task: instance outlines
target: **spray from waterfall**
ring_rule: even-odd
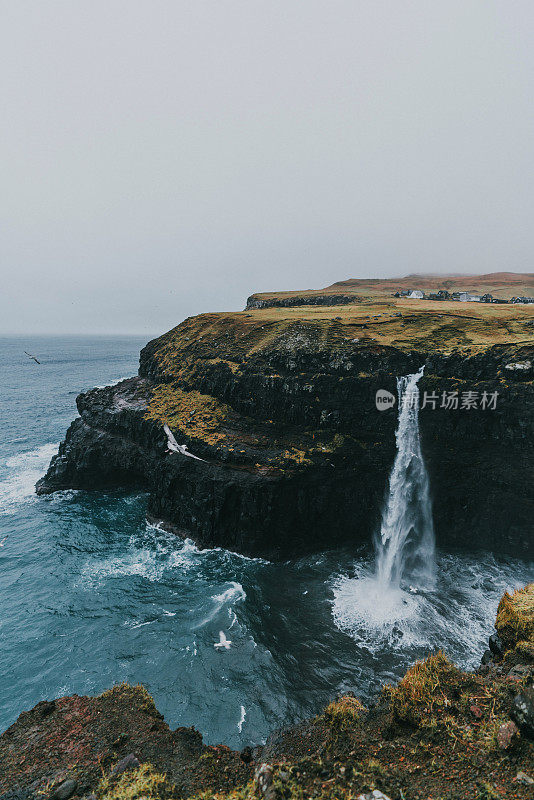
[[[418,588],[429,588],[433,585],[435,569],[435,544],[428,476],[421,450],[419,426],[419,394],[418,383],[423,374],[424,366],[418,372],[397,379],[398,403],[398,422],[396,432],[397,452],[390,476],[387,496],[383,511],[380,533],[377,542],[376,577],[378,584],[384,588],[399,588],[402,582],[408,582]]]

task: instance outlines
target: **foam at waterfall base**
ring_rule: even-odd
[[[383,584],[372,574],[354,578],[342,577],[337,579],[333,587],[334,598],[333,613],[335,623],[342,630],[348,633],[357,641],[372,649],[373,645],[394,644],[402,642],[402,646],[420,644],[418,632],[419,624],[424,605],[424,597],[419,594]]]
[[[504,564],[489,554],[453,554],[439,553],[437,559],[437,581],[433,590],[418,590],[402,583],[400,588],[384,588],[376,581],[374,564],[371,558],[355,562],[353,575],[336,575],[330,584],[333,593],[332,612],[336,626],[355,640],[359,646],[376,656],[391,651],[411,659],[422,656],[431,650],[442,649],[451,655],[463,653],[463,664],[473,666],[479,663],[482,651],[493,628],[498,602],[504,591],[522,586],[517,563]]]

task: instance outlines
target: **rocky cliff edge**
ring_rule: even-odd
[[[532,481],[534,474],[534,307],[409,301],[393,298],[369,298],[348,306],[275,308],[236,313],[205,314],[189,319],[149,344],[141,351],[139,375],[109,388],[92,390],[77,397],[78,414],[37,490],[40,494],[62,489],[146,488],[149,515],[203,546],[219,545],[249,555],[277,557],[349,542],[356,544],[370,540],[377,527],[395,447],[396,406],[377,410],[376,393],[380,388],[396,396],[396,377],[426,367],[419,389],[431,399],[420,413],[423,450],[429,472],[438,545],[481,547],[524,557],[534,554]],[[166,422],[177,440],[202,461],[167,451]],[[462,407],[466,397],[476,401]]]

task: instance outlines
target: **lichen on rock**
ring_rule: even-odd
[[[199,439],[211,445],[215,445],[226,437],[221,427],[231,411],[229,407],[215,398],[201,393],[194,389],[187,391],[178,386],[167,384],[160,384],[153,388],[145,418],[151,420],[167,423],[172,430],[179,431],[182,435],[194,439]]]

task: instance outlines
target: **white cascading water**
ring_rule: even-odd
[[[397,379],[398,403],[398,423],[396,431],[397,452],[389,480],[389,488],[382,516],[381,530],[377,542],[376,578],[379,584],[384,587],[398,588],[403,580],[418,588],[430,588],[434,582],[435,572],[434,534],[428,476],[421,450],[419,426],[419,394],[418,383],[423,374],[424,366],[418,372]]]
[[[397,451],[390,475],[379,534],[376,541],[376,556],[374,565],[361,562],[355,563],[356,577],[339,576],[334,583],[333,615],[338,626],[352,635],[369,649],[378,651],[386,643],[389,648],[413,645],[425,639],[423,619],[434,614],[430,599],[434,585],[435,571],[434,535],[428,477],[421,449],[419,427],[419,394],[418,383],[423,374],[423,366],[418,372],[397,379],[399,405],[396,438]]]

